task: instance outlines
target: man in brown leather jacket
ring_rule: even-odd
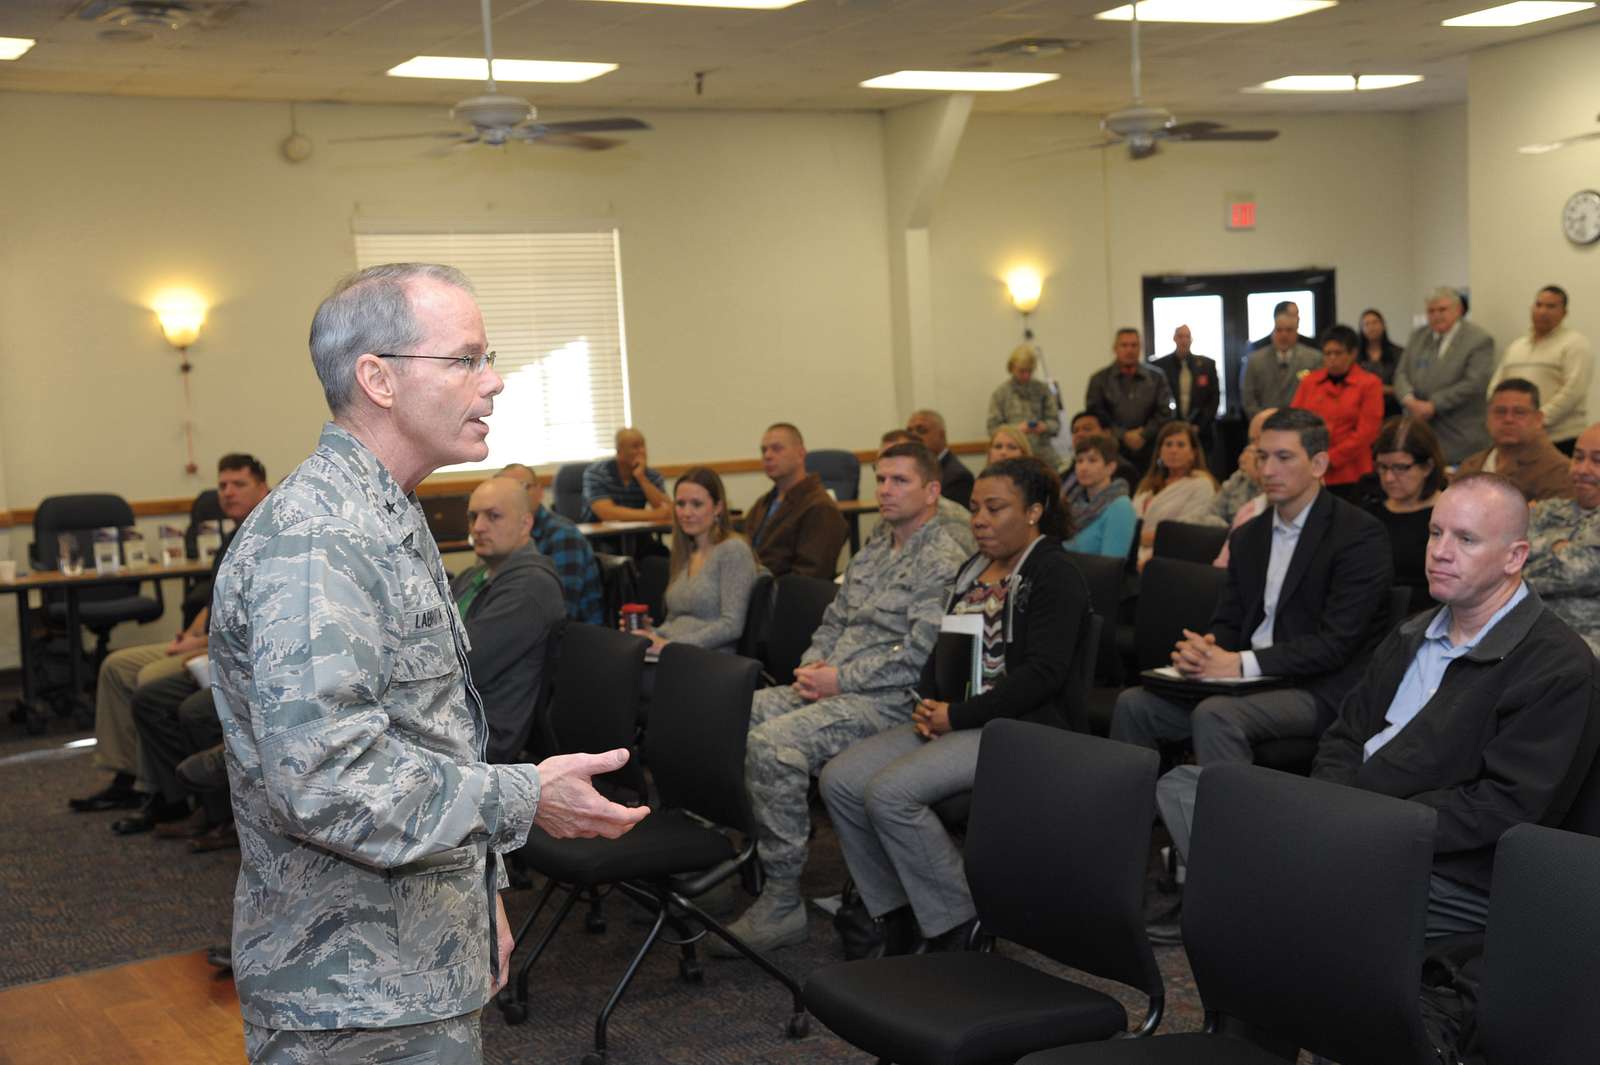
[[[806,448],[800,430],[790,423],[776,423],[768,428],[761,441],[763,470],[774,486],[750,507],[744,521],[744,531],[762,564],[777,577],[791,572],[830,580],[835,576],[837,561],[848,532],[845,519],[816,474],[807,474],[805,467]]]

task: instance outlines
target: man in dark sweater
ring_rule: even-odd
[[[1475,474],[1454,482],[1435,507],[1426,559],[1430,593],[1442,606],[1406,621],[1381,643],[1320,743],[1312,776],[1425,804],[1436,810],[1435,850],[1426,928],[1430,937],[1484,929],[1495,847],[1503,831],[1521,822],[1556,824],[1564,817],[1593,760],[1600,731],[1591,721],[1600,706],[1600,669],[1584,641],[1542,603],[1520,575],[1528,552],[1526,503],[1515,485],[1499,475]],[[1194,766],[1163,777],[1157,799],[1180,852],[1187,850],[1193,803]],[[1182,775],[1190,778],[1187,790],[1177,787]]]
[[[774,487],[755,501],[743,520],[743,530],[762,565],[778,577],[791,572],[831,580],[835,574],[838,558],[849,531],[846,521],[818,475],[805,472],[806,447],[799,429],[792,424],[779,422],[769,427],[761,439],[761,459],[764,472]]]
[[[472,682],[481,697],[490,732],[486,760],[491,763],[513,763],[526,742],[542,681],[548,640],[566,615],[561,585],[554,564],[537,550],[531,539],[533,520],[529,498],[521,482],[497,476],[481,483],[468,501],[468,522],[479,563],[451,579],[451,593],[466,626],[471,645],[468,654]]]

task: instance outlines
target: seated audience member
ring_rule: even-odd
[[[1514,377],[1504,379],[1494,386],[1488,405],[1487,426],[1492,446],[1466,458],[1459,466],[1458,473],[1490,472],[1504,476],[1519,488],[1528,502],[1554,498],[1569,499],[1574,495],[1568,457],[1554,446],[1545,430],[1539,387],[1530,381]]]
[[[1135,516],[1143,520],[1137,563],[1141,569],[1152,555],[1156,528],[1164,521],[1200,523],[1208,514],[1216,492],[1216,482],[1204,464],[1197,432],[1191,423],[1174,420],[1163,426],[1156,439],[1155,457],[1148,472],[1139,484],[1132,501]]]
[[[1117,439],[1109,427],[1103,424],[1094,412],[1082,411],[1075,415],[1070,423],[1073,450],[1066,460],[1067,465],[1061,473],[1064,499],[1068,496],[1075,483],[1075,456],[1077,451],[1091,435],[1105,435]],[[1130,494],[1142,475],[1140,471],[1122,453],[1120,443],[1113,478],[1124,482],[1128,487]]]
[[[1249,351],[1241,382],[1240,404],[1246,415],[1252,418],[1266,407],[1289,407],[1302,379],[1322,364],[1322,354],[1298,333],[1298,310],[1291,313],[1286,311],[1275,315],[1273,331],[1266,343]]]
[[[977,546],[970,525],[970,512],[967,506],[959,504],[941,495],[936,508],[935,518],[968,556],[977,551]],[[880,458],[889,447],[902,443],[920,443],[914,435],[903,429],[894,429],[882,434],[878,454]],[[888,535],[888,526],[880,521],[873,530],[872,537]]]
[[[1552,284],[1539,290],[1531,309],[1531,330],[1513,341],[1507,348],[1490,382],[1491,389],[1504,378],[1521,377],[1540,387],[1546,431],[1562,454],[1570,456],[1576,436],[1587,426],[1587,401],[1593,369],[1593,356],[1588,339],[1564,324],[1568,309],[1568,293],[1560,287]]]
[[[1242,522],[1240,516],[1247,506],[1260,498],[1261,490],[1257,452],[1262,425],[1278,408],[1269,406],[1251,418],[1247,431],[1247,442],[1240,454],[1237,469],[1220,486],[1211,506],[1210,512],[1199,524],[1235,527]],[[1252,512],[1242,519],[1247,520],[1260,510],[1252,508]]]
[[[1033,454],[1054,470],[1061,460],[1054,450],[1053,442],[1060,428],[1060,404],[1056,394],[1047,382],[1034,379],[1038,361],[1038,348],[1031,343],[1024,343],[1012,351],[1007,363],[1009,378],[995,390],[990,399],[986,421],[986,430],[992,437],[1003,424],[1013,426],[1023,434],[1025,440],[1031,437],[1031,445],[1025,453]]]
[[[1426,928],[1429,937],[1484,930],[1495,844],[1505,831],[1520,822],[1555,823],[1565,815],[1594,751],[1580,750],[1600,675],[1581,641],[1520,577],[1527,552],[1527,509],[1514,485],[1494,475],[1478,474],[1457,479],[1439,498],[1426,553],[1432,596],[1443,606],[1406,621],[1380,643],[1319,744],[1312,777],[1418,802],[1438,811]],[[1187,853],[1198,769],[1191,766],[1169,772],[1157,788],[1160,808],[1180,853]]]
[[[524,485],[510,478],[493,477],[480,483],[469,499],[468,519],[478,563],[451,580],[451,592],[471,640],[468,658],[471,680],[480,696],[489,728],[486,761],[500,765],[516,761],[526,740],[542,683],[548,641],[566,617],[564,598],[554,563],[539,553],[531,538],[533,517]]]
[[[1323,366],[1301,378],[1291,406],[1312,411],[1322,418],[1330,433],[1329,467],[1323,484],[1349,502],[1358,502],[1354,495],[1357,483],[1373,470],[1372,447],[1383,421],[1382,380],[1356,364],[1360,342],[1354,330],[1344,325],[1333,325],[1323,334]]]
[[[159,821],[178,819],[190,814],[186,805],[166,803],[157,793],[154,784],[142,779],[147,768],[141,761],[136,725],[132,713],[132,697],[137,688],[162,681],[166,704],[174,714],[178,703],[199,687],[186,667],[187,660],[207,653],[210,607],[201,609],[189,625],[169,643],[129,647],[111,653],[101,665],[96,692],[96,765],[115,774],[109,785],[93,795],[68,800],[72,810],[79,812],[145,807],[138,814],[112,823],[119,835],[148,831]],[[238,526],[270,491],[265,468],[249,454],[231,453],[219,459],[217,478],[218,502],[224,516]],[[212,564],[213,579],[232,542],[233,532],[227,532]]]
[[[1576,440],[1570,465],[1575,497],[1542,501],[1531,506],[1530,553],[1522,575],[1552,611],[1582,636],[1596,653],[1600,655],[1600,422],[1587,428]]]
[[[1227,579],[1207,633],[1186,632],[1172,654],[1173,667],[1191,679],[1277,677],[1284,687],[1211,696],[1186,704],[1138,687],[1122,691],[1114,708],[1110,737],[1148,747],[1192,739],[1197,763],[1253,762],[1253,744],[1269,738],[1316,737],[1332,719],[1341,699],[1358,679],[1366,656],[1387,630],[1392,567],[1387,541],[1377,519],[1323,490],[1319,480],[1327,468],[1328,435],[1322,420],[1306,410],[1284,409],[1265,421],[1259,448],[1264,491],[1272,508],[1231,534]]]
[[[1003,424],[992,430],[986,458],[986,467],[1007,458],[1037,457],[1026,433],[1022,427],[1015,425]]]
[[[159,682],[134,690],[132,712],[138,732],[143,763],[152,789],[169,807],[186,807],[192,797],[197,803],[191,816],[154,825],[154,836],[163,839],[188,839],[191,850],[197,853],[238,847],[225,773],[220,788],[194,785],[185,767],[199,765],[194,760],[206,751],[221,749],[222,731],[209,687],[197,690],[192,685],[173,707],[174,686]]]
[[[1009,716],[1066,728],[1065,689],[1072,666],[1067,653],[1090,612],[1088,586],[1061,549],[1061,537],[1072,532],[1054,472],[1034,457],[1002,460],[979,473],[974,489],[972,523],[981,551],[962,567],[944,607],[946,614],[984,617],[981,684],[968,691],[941,689],[938,678],[971,677],[966,657],[939,669],[938,656],[961,654],[940,644],[922,668],[912,720],[856,742],[826,764],[819,787],[835,827],[847,865],[869,913],[884,924],[886,954],[908,953],[921,936],[932,950],[961,949],[976,917],[964,875],[961,850],[929,807],[937,801],[972,789],[982,728],[990,720]]]
[[[974,474],[949,450],[946,432],[946,425],[942,415],[935,411],[926,409],[913,412],[905,429],[935,455],[940,467],[940,480],[943,497],[964,508],[968,507],[974,482]]]
[[[1104,429],[1116,438],[1133,463],[1141,469],[1148,466],[1153,456],[1154,441],[1162,426],[1174,417],[1175,404],[1165,373],[1144,361],[1141,337],[1137,329],[1123,328],[1115,333],[1112,364],[1095,372],[1086,384],[1085,407],[1094,413]]]
[[[497,476],[510,478],[522,484],[526,489],[533,519],[532,538],[539,552],[554,564],[561,584],[567,617],[572,620],[595,625],[603,624],[603,594],[598,566],[592,547],[573,522],[543,505],[544,485],[532,469],[520,462],[507,465]]]
[[[586,510],[584,521],[638,521],[661,522],[669,520],[672,510],[671,500],[666,496],[664,479],[659,472],[649,467],[645,438],[639,430],[632,428],[618,429],[615,437],[616,457],[597,460],[585,469],[583,476],[583,493]]]
[[[1495,363],[1495,339],[1478,325],[1463,319],[1466,304],[1458,290],[1439,287],[1426,300],[1427,324],[1414,331],[1403,351],[1393,379],[1394,393],[1403,409],[1413,417],[1430,423],[1448,464],[1456,464],[1488,444],[1485,426],[1485,399]]]
[[[876,464],[877,499],[887,535],[872,536],[845,569],[842,585],[822,619],[789,687],[763,689],[754,694],[746,758],[746,776],[756,828],[757,851],[767,877],[761,896],[729,928],[753,948],[764,951],[803,942],[806,932],[806,904],[798,888],[811,828],[807,798],[810,776],[852,743],[910,720],[914,707],[907,694],[935,645],[946,595],[966,555],[934,517],[940,492],[938,463],[927,447],[903,442],[884,449]],[[738,956],[720,941],[709,948],[720,956]]]
[[[776,576],[792,573],[832,580],[836,572],[839,554],[848,536],[848,524],[817,474],[808,474],[805,469],[806,448],[800,430],[791,424],[779,422],[769,427],[760,441],[763,470],[774,486],[754,502],[745,516],[743,529],[761,564]]]
[[[1112,476],[1118,449],[1115,441],[1108,435],[1089,436],[1076,450],[1075,485],[1065,493],[1065,501],[1075,533],[1066,543],[1066,549],[1077,552],[1127,558],[1130,549],[1136,519],[1126,483]]]
[[[721,478],[708,467],[696,466],[685,472],[674,485],[675,508],[669,580],[664,599],[666,618],[662,623],[637,633],[650,640],[652,650],[658,652],[668,642],[676,641],[713,650],[732,651],[742,635],[758,564],[747,542],[732,529]]]
[[[1426,560],[1433,510],[1447,483],[1442,452],[1427,423],[1404,416],[1386,421],[1374,446],[1376,471],[1384,494],[1380,501],[1370,501],[1364,506],[1386,529],[1393,554],[1395,586],[1411,589],[1407,615],[1435,606],[1429,593]]]

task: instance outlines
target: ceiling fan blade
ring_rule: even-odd
[[[471,135],[458,140],[453,143],[436,147],[422,153],[424,157],[441,158],[457,154],[464,148],[479,143],[481,139],[475,135]]]
[[[1103,149],[1124,143],[1119,139],[1107,139],[1101,141],[1085,143],[1062,144],[1014,157],[1012,161],[1020,161],[1034,159],[1059,154]]]
[[[1571,146],[1575,144],[1594,139],[1600,139],[1600,131],[1595,131],[1566,138],[1552,142],[1540,144],[1531,144],[1520,147],[1518,151],[1524,154],[1542,154]]]
[[[529,144],[592,151],[608,150],[626,144],[623,140],[612,138],[597,137],[584,134],[559,131],[545,134],[535,129],[531,130],[524,128],[513,131],[513,136]]]
[[[649,130],[653,128],[647,123],[636,118],[620,117],[619,118],[566,121],[530,124],[535,128],[541,130],[576,133],[588,133],[633,130]]]
[[[433,131],[435,132],[383,135],[373,135],[329,138],[329,143],[359,142],[413,139],[458,139],[467,135],[460,131]]]
[[[1170,135],[1165,139],[1192,141],[1270,141],[1279,137],[1279,131],[1273,130],[1216,130],[1174,136]]]
[[[1198,133],[1210,132],[1224,128],[1222,123],[1206,120],[1198,120],[1181,123],[1166,128],[1166,133],[1168,137],[1186,136]]]

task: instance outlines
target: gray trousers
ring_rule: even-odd
[[[187,793],[176,773],[177,764],[190,755],[222,742],[222,731],[208,690],[201,692],[187,668],[155,678],[138,686],[131,696],[131,714],[139,738],[143,775],[151,790],[172,804],[184,801]],[[194,700],[186,716],[180,710],[190,698]]]
[[[746,757],[746,778],[757,828],[757,853],[769,878],[798,881],[805,863],[810,824],[807,796],[811,776],[854,742],[908,720],[914,705],[901,690],[874,696],[849,693],[807,703],[789,687],[763,689],[754,694]]]
[[[482,1059],[480,1010],[456,1017],[414,1025],[369,1029],[294,1030],[266,1028],[244,1021],[244,1029],[247,1057],[251,1065],[478,1065]]]
[[[956,927],[976,915],[959,850],[930,806],[935,802],[973,787],[981,729],[952,731],[932,740],[923,740],[908,723],[857,742],[829,762],[821,774],[821,793],[833,821],[850,873],[870,913],[876,918],[909,903],[924,935],[930,938]]]
[[[1485,930],[1488,912],[1488,897],[1472,887],[1432,874],[1430,880],[1425,936],[1432,937]],[[1175,768],[1158,781],[1156,798],[1158,809],[1180,857],[1187,861],[1189,851],[1196,797],[1201,766],[1187,765]]]
[[[1268,739],[1316,736],[1318,720],[1316,697],[1299,689],[1277,689],[1237,695],[1214,695],[1191,706],[1164,698],[1141,687],[1125,689],[1115,702],[1109,738],[1151,748],[1192,738],[1197,763],[1203,766],[1223,762],[1253,763],[1253,743]]]

